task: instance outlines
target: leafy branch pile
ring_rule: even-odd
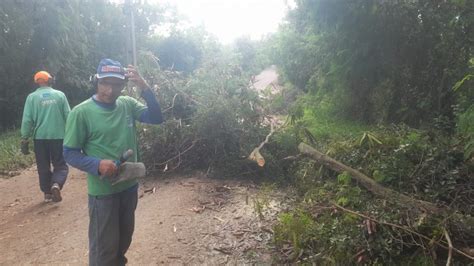
[[[451,142],[449,138],[439,136],[429,132],[411,129],[406,127],[374,128],[370,132],[364,131],[356,132],[353,136],[347,135],[341,139],[311,134],[308,129],[301,129],[304,123],[301,119],[297,124],[277,134],[276,138],[284,138],[293,143],[318,141],[312,144],[335,159],[363,172],[385,187],[404,194],[412,198],[434,203],[442,210],[436,213],[427,212],[402,203],[396,198],[375,195],[371,193],[346,172],[339,174],[315,161],[301,157],[297,157],[289,162],[285,160],[280,161],[283,166],[283,176],[297,188],[300,203],[291,211],[282,213],[275,227],[275,242],[281,253],[281,261],[292,262],[340,263],[361,262],[370,264],[385,263],[429,264],[447,260],[449,245],[446,239],[447,234],[453,247],[471,257],[474,235],[474,226],[472,214],[474,203],[474,183],[472,179],[474,165],[464,163],[462,147]],[[270,152],[279,154],[287,147],[294,147],[281,141],[272,144]],[[458,261],[469,261],[465,255],[454,252],[453,257]],[[286,149],[287,154],[295,150]]]
[[[204,63],[190,75],[186,75],[171,71],[154,70],[150,68],[148,75],[151,79],[153,84],[157,84],[156,94],[160,99],[165,117],[165,123],[159,126],[143,126],[140,131],[143,159],[150,171],[168,171],[178,169],[201,169],[210,173],[235,176],[244,173],[249,174],[255,172],[255,166],[246,160],[247,155],[264,139],[267,130],[262,123],[263,115],[258,96],[249,86],[250,73],[244,71],[237,60],[232,59],[233,53],[222,53]]]

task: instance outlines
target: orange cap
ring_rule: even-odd
[[[48,82],[52,77],[48,72],[44,71],[38,71],[34,76],[34,82],[37,83],[44,82]]]

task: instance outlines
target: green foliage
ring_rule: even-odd
[[[33,143],[30,143],[30,154],[25,156],[20,151],[20,134],[18,130],[14,130],[5,132],[0,135],[0,175],[4,176],[8,176],[12,172],[32,165],[34,161],[33,147]]]
[[[234,40],[234,49],[239,59],[240,65],[243,71],[250,72],[255,72],[259,71],[256,65],[257,44],[247,37],[242,37]]]
[[[472,146],[468,140],[472,131],[472,108],[459,114],[458,125],[459,137],[447,135],[442,131],[428,130],[417,130],[404,125],[378,126],[366,126],[339,118],[334,115],[334,111],[324,101],[320,101],[317,107],[305,108],[306,102],[314,102],[314,98],[310,96],[304,96],[299,99],[297,111],[303,109],[303,114],[299,113],[295,118],[291,127],[286,130],[293,133],[288,138],[293,139],[297,143],[303,141],[312,145],[336,159],[363,172],[372,177],[378,182],[393,189],[414,195],[428,201],[454,206],[462,212],[470,211],[461,206],[471,206],[470,190],[474,185],[470,177],[473,173],[472,163],[469,163]],[[283,169],[297,187],[304,191],[304,187],[311,187],[312,182],[327,175],[335,177],[334,173],[322,167],[315,167],[317,171],[312,173],[308,172],[310,163],[306,162],[300,165],[291,165]],[[341,203],[348,204],[352,201],[347,200],[345,196],[340,196]],[[340,175],[338,179],[343,179],[344,175]],[[302,166],[302,170],[297,169]]]
[[[330,139],[346,138],[347,135],[354,136],[370,130],[371,127],[357,122],[348,120],[337,116],[337,110],[333,110],[331,106],[325,101],[320,101],[315,106],[314,101],[315,101],[314,97],[306,96],[301,98],[302,103],[303,115],[296,125],[298,127],[303,128],[303,127],[307,128],[314,137],[320,143]]]
[[[160,65],[162,68],[190,73],[198,67],[201,62],[203,53],[197,39],[193,39],[193,36],[186,36],[187,32],[182,33],[178,32],[166,38],[158,40],[156,44],[152,43],[150,49],[152,51],[159,57]]]
[[[156,70],[151,69],[146,71],[151,78],[153,84],[160,84],[160,91],[158,95],[165,111],[166,122],[157,129],[149,130],[141,134],[143,157],[146,165],[152,170],[187,168],[202,169],[213,175],[226,176],[231,176],[244,172],[249,173],[249,163],[244,159],[265,137],[265,133],[268,129],[263,126],[261,114],[256,110],[260,107],[259,99],[256,93],[247,87],[250,74],[243,72],[234,53],[222,49],[214,51],[214,56],[205,58],[199,68],[189,75],[182,75],[175,72]]]
[[[468,160],[474,157],[474,103],[470,108],[463,113],[459,115],[458,129],[465,142],[464,147],[464,156],[466,160]]]
[[[0,3],[0,22],[2,33],[0,37],[0,61],[9,63],[0,65],[0,130],[17,125],[22,113],[23,106],[26,96],[36,88],[32,78],[35,72],[44,69],[56,77],[54,87],[65,92],[71,104],[75,105],[90,96],[89,85],[89,77],[95,73],[95,69],[100,59],[106,57],[113,58],[126,64],[130,62],[128,54],[127,45],[129,26],[126,11],[122,5],[117,5],[105,0],[84,1],[78,0],[26,1],[7,0]],[[165,22],[162,9],[146,4],[135,3],[137,44],[145,43],[152,24]]]
[[[381,143],[375,146],[365,145],[359,145],[360,141],[355,137],[343,143],[336,141],[329,143],[327,148],[331,153],[332,157],[350,166],[357,166],[378,182],[397,190],[412,194],[416,194],[423,199],[434,202],[441,202],[445,204],[451,204],[457,192],[464,195],[460,203],[459,208],[467,202],[461,203],[464,199],[469,202],[468,190],[474,185],[469,177],[473,173],[464,162],[462,152],[455,143],[441,133],[436,134],[426,131],[415,130],[404,127],[382,127],[377,130],[377,137]],[[466,208],[460,208],[462,212]]]
[[[273,60],[281,69],[285,77],[298,88],[307,91],[318,98],[339,109],[339,114],[346,118],[367,122],[403,122],[414,126],[431,125],[433,120],[442,117],[453,126],[453,107],[457,102],[452,86],[459,88],[463,83],[470,82],[471,73],[466,76],[473,50],[468,32],[474,22],[469,15],[474,6],[473,1],[447,1],[440,3],[426,0],[416,1],[398,1],[366,0],[348,1],[299,0],[287,16],[287,22],[273,38]]]
[[[295,257],[299,254],[302,249],[309,244],[308,242],[314,237],[311,233],[316,224],[310,216],[303,211],[299,210],[292,213],[282,213],[279,218],[279,223],[274,227],[275,235],[274,240],[277,245],[282,245],[286,242],[289,242],[294,249],[293,253]]]
[[[463,84],[468,82],[469,81],[473,78],[474,78],[474,75],[470,74],[469,74],[466,76],[461,80],[457,82],[456,83],[453,87],[454,92],[455,91],[459,90],[459,89]]]
[[[359,247],[367,245],[363,233],[359,229],[360,220],[354,215],[342,213],[340,214],[331,208],[312,203],[311,205],[303,204],[302,207],[289,212],[282,213],[279,218],[277,223],[274,227],[274,238],[276,246],[284,250],[291,250],[290,255],[280,262],[292,263],[299,259],[310,262],[336,264],[347,263],[354,260],[353,255]],[[327,192],[325,187],[320,189]],[[327,199],[331,195],[326,195]]]
[[[282,68],[282,72],[285,76],[286,79],[299,89],[306,91],[306,84],[314,73],[314,69],[317,63],[318,59],[322,59],[319,53],[318,42],[319,38],[312,35],[308,36],[294,31],[290,28],[283,28],[283,30],[275,37],[271,40],[275,43],[273,47],[274,51],[272,55],[275,63]]]
[[[368,145],[369,148],[373,148],[377,145],[382,145],[382,142],[372,133],[368,132],[364,132],[360,140],[359,141],[359,145],[363,146],[364,145]]]
[[[437,238],[442,236],[440,229],[440,219],[435,216],[429,216],[415,212],[406,206],[397,205],[396,203],[375,198],[368,192],[350,184],[342,184],[329,178],[321,177],[299,188],[304,194],[299,204],[291,210],[281,214],[278,221],[274,227],[274,238],[276,246],[287,256],[281,256],[279,263],[305,262],[319,264],[354,264],[359,260],[368,265],[400,265],[412,265],[416,262],[425,263],[434,261],[428,256],[421,256],[423,249],[420,245],[420,240],[414,238],[409,232],[377,223],[372,225],[370,234],[368,230],[367,220],[359,216],[334,207],[333,203],[384,222],[399,224],[411,229],[421,232],[431,238]],[[317,169],[306,166],[305,173],[307,177],[317,175]]]
[[[468,160],[474,157],[474,83],[471,79],[474,74],[474,58],[471,58],[470,63],[470,73],[468,74],[453,87],[453,90],[456,91],[458,99],[458,103],[456,111],[457,120],[457,127],[459,135],[463,141],[465,159]]]
[[[257,214],[260,219],[263,219],[265,214],[264,214],[266,209],[270,206],[271,198],[271,194],[275,189],[275,185],[273,184],[262,184],[258,193],[252,200],[254,210]]]
[[[349,173],[345,171],[345,172],[342,173],[337,176],[337,179],[340,184],[345,185],[349,185],[350,181],[351,181],[351,177]]]
[[[284,214],[275,227],[275,242],[284,254],[291,254],[280,258],[282,263],[304,262],[320,264],[342,264],[355,263],[359,259],[368,265],[395,264],[413,265],[414,262],[429,266],[433,261],[433,257],[421,255],[424,251],[414,239],[405,231],[386,226],[377,225],[376,233],[369,236],[366,226],[361,218],[334,208],[334,203],[381,220],[404,225],[433,238],[442,237],[439,217],[421,215],[396,203],[375,198],[366,190],[357,185],[346,172],[338,174],[308,159],[301,159],[285,167],[286,180],[294,185],[300,198],[298,207]],[[313,145],[330,156],[370,176],[385,186],[413,197],[447,206],[468,216],[473,210],[468,206],[474,206],[470,195],[474,185],[472,181],[473,169],[464,161],[461,139],[446,134],[442,131],[426,130],[417,130],[404,125],[378,126],[364,126],[336,117],[324,103],[310,111],[306,110],[287,128],[274,145],[304,141]],[[469,241],[459,236],[458,241]],[[354,256],[363,250],[362,255]],[[308,217],[313,221],[306,221]]]

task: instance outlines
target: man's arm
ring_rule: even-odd
[[[135,67],[135,66],[130,65],[127,67],[127,71],[126,75],[130,81],[134,82],[142,91],[141,95],[144,99],[146,103],[147,107],[139,116],[137,120],[144,123],[159,124],[163,122],[163,118],[161,110],[160,105],[156,99],[155,96],[147,83],[139,73]]]
[[[63,154],[64,158],[68,164],[83,171],[95,176],[99,175],[99,171],[100,159],[90,156],[85,155],[80,148],[71,148],[63,145]]]
[[[33,118],[31,102],[31,98],[32,97],[28,96],[25,102],[22,119],[21,130],[21,138],[26,140],[30,137],[32,129],[34,123]]]
[[[137,120],[144,123],[155,124],[159,124],[163,122],[163,118],[160,105],[158,101],[156,99],[151,89],[148,88],[142,91],[142,96],[146,102],[147,108],[140,116]]]
[[[110,160],[105,160],[90,156],[85,155],[80,149],[76,148],[71,148],[63,145],[63,155],[67,163],[72,166],[80,170],[88,173],[95,176],[114,176],[118,170],[116,165],[114,161]]]

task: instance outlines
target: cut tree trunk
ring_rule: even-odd
[[[474,239],[474,218],[469,215],[462,215],[461,213],[455,212],[446,208],[439,207],[432,203],[416,199],[382,186],[366,175],[330,157],[318,151],[312,147],[304,143],[300,143],[298,147],[301,154],[308,156],[320,163],[339,173],[347,172],[366,189],[375,195],[390,201],[403,204],[417,210],[432,214],[442,215],[446,217],[446,225],[450,228],[451,236],[461,239]],[[459,253],[470,259],[474,259],[474,249],[469,245],[472,245],[473,241],[469,240],[466,242],[462,240],[459,244],[468,246],[460,248],[462,252],[456,251]]]
[[[418,200],[382,186],[366,175],[324,154],[304,143],[300,143],[298,147],[299,151],[303,154],[306,155],[330,168],[338,173],[347,172],[364,187],[375,195],[402,203],[422,210],[429,213],[439,213],[445,210],[432,203],[420,200]]]

